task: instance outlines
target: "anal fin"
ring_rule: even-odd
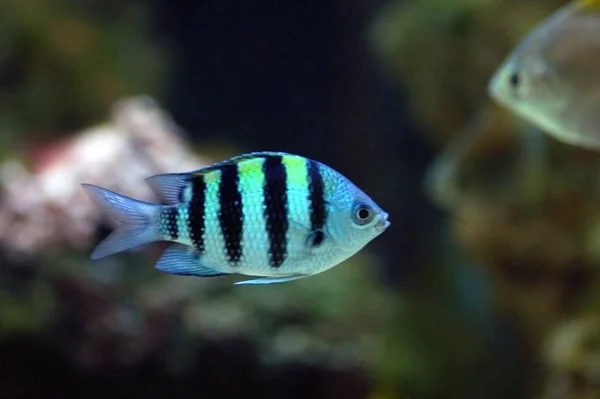
[[[268,277],[250,280],[240,281],[233,284],[235,285],[253,285],[266,284],[279,283],[291,281],[303,278],[308,277],[308,275],[290,275],[292,276],[274,277]]]
[[[217,270],[215,268],[205,264],[200,255],[190,247],[177,243],[168,247],[155,266],[158,270],[171,274],[184,276],[211,277],[229,274]]]

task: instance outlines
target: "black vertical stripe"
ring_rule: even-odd
[[[327,217],[327,212],[324,194],[324,186],[323,177],[318,163],[312,160],[308,160],[307,163],[309,182],[309,194],[310,212],[311,230],[313,234],[323,230]],[[320,244],[321,239],[318,243],[314,245]]]
[[[201,255],[204,253],[205,249],[204,239],[205,229],[205,211],[206,189],[206,184],[203,176],[196,176],[191,180],[192,188],[192,193],[188,210],[188,220],[189,234],[195,250]]]
[[[266,226],[269,242],[269,262],[271,267],[280,267],[284,262],[287,256],[287,243],[286,234],[289,226],[287,206],[288,206],[287,187],[287,175],[282,156],[270,156],[265,158],[263,165],[263,171],[265,178],[264,195]]]
[[[176,206],[171,206],[164,209],[164,215],[166,222],[167,233],[171,240],[176,240],[179,238],[179,234],[177,221],[178,209]]]
[[[224,238],[226,255],[230,264],[235,264],[239,262],[242,256],[242,234],[243,226],[242,197],[238,187],[239,181],[239,172],[237,163],[225,164],[221,169],[221,179],[219,183],[219,198],[220,208],[218,217],[223,238]]]

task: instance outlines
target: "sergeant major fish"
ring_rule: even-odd
[[[146,178],[147,183],[163,204],[142,202],[91,184],[82,184],[85,191],[103,210],[120,224],[91,254],[92,259],[98,259],[157,241],[173,241],[154,267],[164,272],[179,275],[208,277],[231,274],[238,274],[262,277],[235,284],[266,284],[296,280],[328,270],[355,254],[389,226],[388,215],[368,196],[340,173],[319,162],[296,155],[276,152],[260,152],[241,155],[192,172],[161,174]]]

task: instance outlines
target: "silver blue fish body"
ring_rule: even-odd
[[[355,254],[389,226],[388,215],[369,197],[340,173],[321,163],[296,155],[274,152],[260,152],[241,155],[193,172],[155,175],[146,180],[163,204],[151,204],[135,200],[93,185],[83,184],[86,191],[104,210],[122,224],[106,239],[100,243],[92,255],[96,259],[156,241],[173,241],[158,262],[156,268],[167,273],[205,277],[229,274],[240,274],[264,278],[240,282],[246,284],[262,284],[292,280],[316,274],[331,268]]]

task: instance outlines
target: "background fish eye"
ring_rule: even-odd
[[[518,88],[520,82],[520,78],[518,72],[514,71],[510,76],[509,80],[510,84],[514,90],[515,89]]]

